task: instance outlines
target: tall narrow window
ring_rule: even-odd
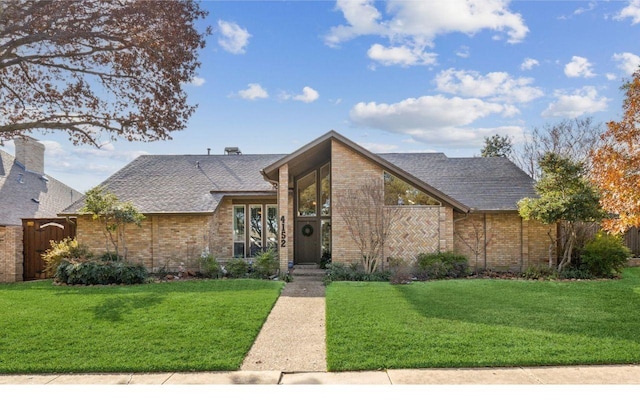
[[[262,236],[263,228],[262,209],[262,205],[250,205],[250,238],[249,256],[253,257],[257,254],[262,250]]]
[[[234,240],[234,249],[233,253],[234,257],[238,257],[245,258],[245,206],[241,205],[239,206],[237,205],[233,207],[233,218]]]
[[[330,171],[330,164],[327,164],[320,169],[320,196],[321,212],[321,216],[331,216],[331,206],[330,202],[331,194]]]
[[[331,219],[322,219],[321,224],[321,256],[330,258],[331,254]]]
[[[278,214],[278,210],[276,205],[267,205],[266,232],[266,247],[269,249],[273,249],[277,251],[278,247],[277,244]]]
[[[298,196],[298,216],[317,216],[317,199],[316,176],[316,172],[314,171],[298,180],[297,184]]]

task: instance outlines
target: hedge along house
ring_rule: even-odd
[[[281,269],[285,270],[289,264],[319,263],[323,254],[331,254],[332,261],[351,262],[359,260],[360,252],[346,225],[344,204],[336,201],[351,189],[368,182],[377,182],[385,189],[385,203],[378,206],[397,209],[397,213],[384,248],[384,258],[399,257],[410,261],[421,252],[454,251],[468,255],[471,265],[482,267],[519,269],[548,260],[549,236],[550,227],[522,220],[517,211],[517,200],[534,195],[533,180],[506,158],[449,158],[440,153],[374,154],[335,132],[331,131],[289,155],[245,155],[236,150],[224,155],[141,156],[101,184],[124,201],[130,201],[147,217],[140,228],[128,228],[127,246],[130,258],[152,268],[190,266],[204,253],[211,253],[221,260],[237,257],[250,258],[262,250],[272,248],[278,251]],[[78,211],[84,203],[80,199],[62,214],[78,216],[77,239],[95,250],[105,250],[106,244],[100,225]]]

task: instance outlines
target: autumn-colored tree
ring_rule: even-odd
[[[607,130],[602,135],[603,144],[592,152],[592,179],[600,191],[600,205],[612,216],[603,221],[603,228],[612,233],[621,233],[633,226],[640,227],[640,68],[632,75],[632,79],[623,86],[626,94],[623,104],[624,113],[620,121],[611,121],[607,123]]]
[[[170,132],[184,129],[196,106],[188,104],[183,85],[192,80],[198,67],[197,52],[205,46],[204,37],[211,31],[208,27],[201,34],[194,24],[208,14],[194,1],[91,0],[75,1],[13,0],[0,2],[0,139],[10,139],[34,130],[49,131],[65,131],[74,144],[88,143],[99,147],[102,133],[108,134],[110,140],[151,141],[171,139]]]

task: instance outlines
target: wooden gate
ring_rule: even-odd
[[[45,265],[42,254],[51,248],[50,241],[59,241],[67,237],[74,238],[76,234],[76,226],[75,219],[57,218],[40,218],[36,219],[23,219],[23,255],[24,259],[23,266],[23,279],[26,281],[46,278],[44,271]]]

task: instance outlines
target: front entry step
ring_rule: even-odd
[[[319,266],[315,264],[310,265],[295,265],[292,274],[295,279],[314,280],[321,281],[327,272],[323,269],[319,268]]]

